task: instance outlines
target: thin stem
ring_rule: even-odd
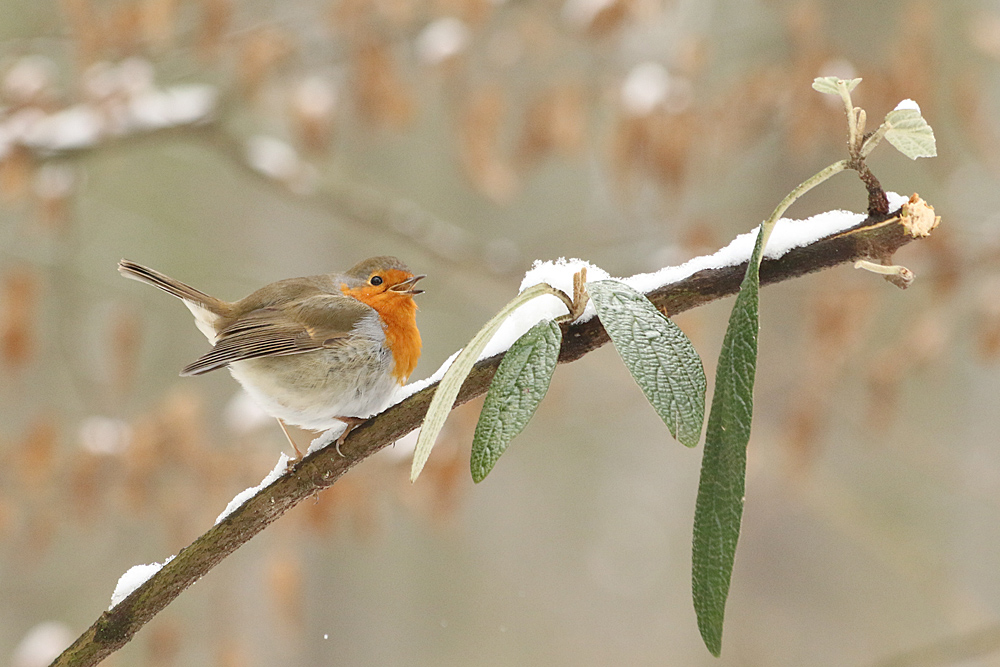
[[[893,281],[903,287],[907,286],[914,281],[915,275],[911,270],[904,266],[900,265],[887,265],[879,264],[866,260],[862,259],[855,262],[854,268],[861,269],[877,274],[897,279]]]
[[[559,316],[558,321],[561,318],[571,317],[573,315],[575,306],[574,304],[574,300],[564,292],[545,283],[541,283],[540,286],[546,288],[546,289],[540,291],[538,295],[550,294],[560,299],[566,306],[569,311],[567,315]]]
[[[574,275],[574,291],[572,299],[562,291],[549,286],[553,291],[550,293],[560,298],[567,306],[570,311],[566,314],[555,318],[556,323],[572,322],[576,320],[582,315],[588,301],[589,297],[584,287],[586,280],[587,269],[584,267]]]
[[[848,118],[849,134],[848,144],[850,153],[853,157],[857,154],[858,138],[858,124],[855,110],[846,81],[840,80],[837,85],[838,90],[845,106],[845,110]]]
[[[763,232],[762,247],[766,247],[767,242],[777,222],[788,208],[799,198],[814,187],[827,180],[836,174],[850,167],[850,160],[845,159],[837,162],[827,167],[800,184],[794,189],[780,202],[771,215],[763,224]]]
[[[860,155],[862,159],[867,157],[881,141],[890,127],[887,122],[883,122],[877,130],[865,141],[860,150]]]

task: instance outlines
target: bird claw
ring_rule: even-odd
[[[354,417],[337,417],[337,419],[345,423],[346,427],[344,431],[340,435],[335,442],[335,450],[340,457],[346,458],[346,455],[342,452],[341,447],[349,434],[359,425],[367,421],[367,419]]]

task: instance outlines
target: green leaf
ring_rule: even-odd
[[[885,133],[885,139],[906,156],[914,160],[920,157],[933,157],[937,155],[935,137],[932,129],[921,115],[919,109],[911,108],[897,108],[886,115],[885,122],[887,129]]]
[[[473,439],[470,465],[473,479],[477,483],[485,479],[509,444],[523,429],[530,420],[547,391],[558,360],[562,337],[560,326],[551,320],[538,323],[516,341],[505,354],[492,381],[483,406]]]
[[[694,522],[692,567],[693,598],[700,632],[707,647],[716,657],[720,654],[725,606],[728,595],[743,510],[745,488],[746,450],[750,434],[753,406],[753,391],[757,355],[759,268],[767,227],[762,226],[743,282],[732,311],[719,358],[713,400],[708,422]]]
[[[839,83],[842,82],[846,85],[848,92],[852,91],[862,80],[861,77],[849,80],[843,80],[837,77],[829,76],[827,77],[819,77],[815,78],[812,84],[813,89],[821,93],[827,94],[840,95]]]
[[[552,294],[554,289],[547,284],[542,283],[527,288],[511,301],[492,318],[481,329],[457,356],[442,378],[429,407],[418,437],[411,469],[411,482],[416,481],[426,462],[441,430],[454,404],[462,385],[482,351],[509,315],[520,306],[533,298],[546,294]]]
[[[666,424],[672,434],[683,444],[690,447],[696,446],[700,438],[704,420],[705,398],[707,384],[701,360],[688,338],[674,323],[658,311],[645,296],[619,281],[605,280],[587,283],[587,289],[603,325],[625,364],[651,404]]]

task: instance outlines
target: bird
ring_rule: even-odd
[[[335,444],[338,455],[349,431],[387,407],[397,389],[405,384],[417,364],[421,351],[421,337],[416,324],[417,305],[413,297],[424,292],[414,286],[426,275],[415,275],[401,260],[390,256],[377,256],[359,262],[345,272],[286,279],[270,284],[235,302],[226,302],[152,269],[123,258],[117,269],[125,277],[151,285],[181,299],[195,317],[195,324],[213,346],[211,350],[182,369],[180,376],[196,376],[225,367],[265,412],[276,418],[299,458],[303,456],[286,430],[286,423],[316,431],[328,429],[341,422],[347,425]]]

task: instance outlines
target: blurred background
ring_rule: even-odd
[[[557,369],[549,396],[485,483],[472,485],[467,458],[478,405],[455,411],[419,483],[410,485],[405,442],[367,461],[319,497],[294,509],[185,592],[106,665],[1000,665],[1000,217],[1000,3],[983,0],[717,0],[312,0],[238,3],[231,0],[1,0],[0,37],[0,663],[32,667],[83,632],[106,607],[118,577],[134,564],[161,562],[206,531],[233,495],[261,480],[288,446],[276,424],[253,409],[226,373],[179,379],[178,370],[208,349],[181,303],[116,274],[121,256],[152,266],[221,298],[235,299],[279,278],[341,270],[370,255],[395,253],[426,278],[419,301],[424,353],[413,380],[428,376],[513,295],[532,260],[580,256],[619,276],[648,271],[710,252],[759,223],[794,185],[844,155],[846,128],[840,103],[810,90],[816,75],[863,76],[854,97],[874,126],[903,98],[915,99],[936,132],[940,158],[911,162],[884,144],[869,162],[886,189],[922,195],[944,219],[932,237],[904,248],[895,258],[918,274],[907,292],[847,265],[763,290],[756,416],[749,454],[747,502],[720,660],[702,646],[690,598],[690,536],[701,453],[676,444],[609,347]],[[713,375],[731,299],[677,317]],[[865,210],[864,187],[850,172],[822,186],[789,211],[796,218],[833,208]]]

